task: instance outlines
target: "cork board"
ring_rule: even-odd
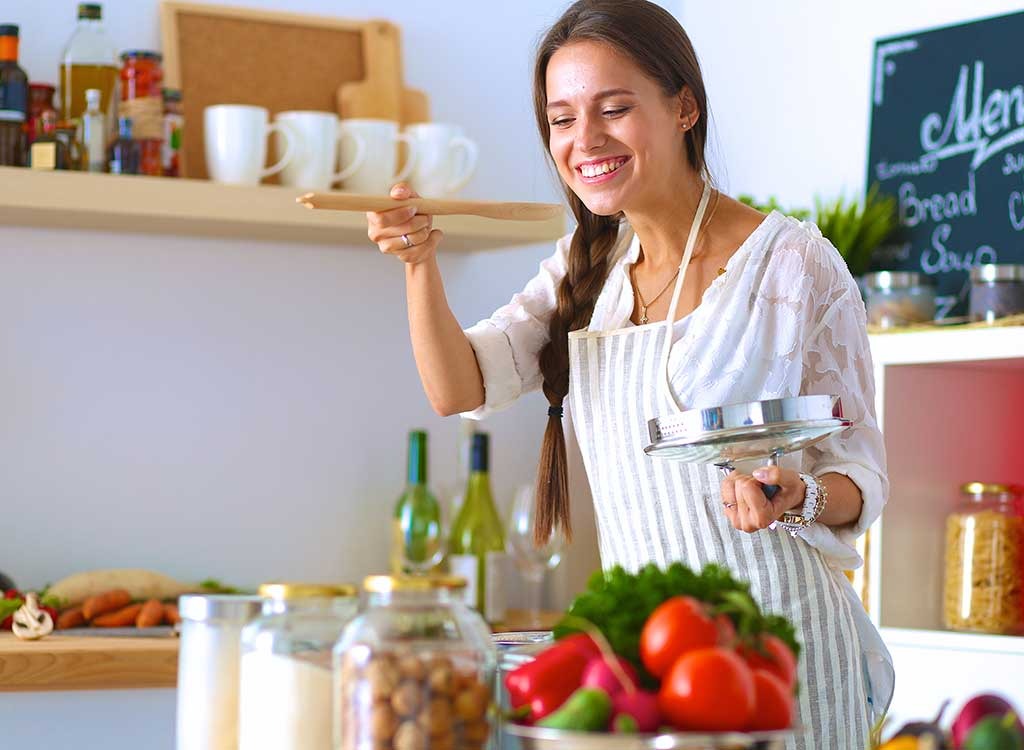
[[[184,124],[182,162],[182,176],[207,179],[203,142],[203,111],[206,106],[225,103],[259,105],[272,113],[295,109],[336,111],[338,90],[344,85],[373,79],[387,91],[402,92],[401,72],[393,64],[393,51],[378,41],[387,38],[397,44],[398,28],[386,21],[364,21],[189,3],[163,2],[161,6],[165,86],[182,90]],[[345,116],[363,116],[356,111]]]

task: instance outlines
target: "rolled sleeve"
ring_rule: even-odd
[[[477,323],[464,331],[474,351],[482,375],[485,394],[484,403],[475,410],[463,413],[464,417],[478,420],[510,406],[523,394],[538,389],[544,380],[539,368],[539,354],[549,340],[549,324],[557,305],[557,288],[565,274],[572,234],[562,237],[557,243],[555,253],[543,261],[536,276],[504,306],[500,308],[490,317]]]
[[[830,302],[822,314],[813,317],[803,353],[802,394],[828,394],[840,396],[844,416],[853,422],[852,426],[804,450],[801,470],[816,476],[835,472],[846,476],[860,489],[863,504],[859,518],[852,524],[837,527],[815,524],[800,533],[805,540],[822,551],[833,566],[848,569],[859,567],[863,561],[854,544],[881,514],[889,494],[884,443],[874,412],[875,387],[873,366],[867,333],[864,306],[856,286],[845,265],[830,244],[826,246],[836,257],[818,287],[828,288],[821,296]]]

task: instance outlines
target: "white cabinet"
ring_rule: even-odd
[[[951,698],[954,711],[969,695],[986,689],[1001,692],[1024,711],[1024,637],[971,634],[945,630],[942,625],[945,517],[960,500],[959,487],[969,481],[1024,484],[1024,326],[976,330],[944,330],[876,335],[870,338],[875,370],[877,415],[886,443],[891,493],[886,510],[871,531],[867,566],[869,611],[893,654],[898,678],[891,713],[898,719],[931,716],[945,698]]]

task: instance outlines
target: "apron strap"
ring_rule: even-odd
[[[711,193],[710,182],[705,178],[703,192],[690,228],[679,272],[665,323],[665,344],[663,348],[663,359],[661,371],[660,385],[664,391],[668,401],[678,412],[683,409],[676,399],[670,385],[669,360],[671,351],[675,316],[688,267],[696,242],[699,231]]]

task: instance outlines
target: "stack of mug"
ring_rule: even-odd
[[[264,178],[280,172],[279,183],[299,189],[320,191],[334,189],[363,194],[387,194],[394,183],[407,180],[415,191],[426,198],[452,197],[471,179],[477,163],[478,147],[456,125],[441,123],[410,124],[402,132],[397,121],[364,118],[340,119],[333,113],[318,111],[287,111],[278,113],[271,123],[268,110],[259,106],[223,104],[204,109],[205,156],[208,173],[214,181],[231,184],[256,185]],[[265,168],[268,141],[272,134],[278,162]],[[399,170],[399,143],[405,144],[403,164]]]

